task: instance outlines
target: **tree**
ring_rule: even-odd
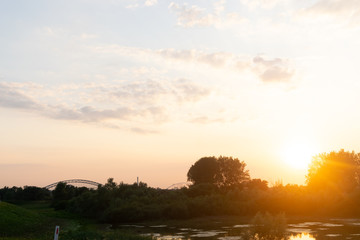
[[[240,162],[237,158],[227,157],[221,156],[217,158],[213,156],[214,157],[204,157],[200,159],[192,165],[187,174],[188,180],[194,183],[194,185],[207,183],[209,184],[213,184],[219,187],[231,187],[240,185],[243,182],[249,180],[249,174],[248,170],[245,170],[246,164],[242,161]]]
[[[308,186],[317,189],[323,189],[332,190],[337,192],[350,191],[359,186],[360,168],[360,154],[353,151],[351,152],[345,152],[343,149],[338,152],[323,153],[313,157],[313,159],[307,174],[306,179]]]
[[[207,183],[211,183],[212,184],[216,182],[215,175],[216,177],[217,172],[219,172],[219,168],[216,157],[204,157],[200,159],[193,165],[192,165],[187,174],[188,180],[189,181],[193,182],[195,184]]]
[[[51,193],[48,189],[34,186],[26,186],[23,188],[22,195],[22,200],[29,201],[41,200],[50,199]]]
[[[246,184],[246,185],[248,188],[249,189],[264,190],[262,191],[268,190],[269,186],[268,188],[268,182],[264,180],[258,179],[253,179],[249,180]]]
[[[236,158],[220,156],[217,160],[219,167],[219,171],[216,175],[216,181],[218,186],[223,187],[229,187],[238,185],[245,181],[249,180],[250,179],[248,170],[245,170],[246,165],[242,160],[241,162]]]

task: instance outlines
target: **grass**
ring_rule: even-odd
[[[60,235],[59,239],[64,240],[129,240],[151,240],[151,237],[144,237],[135,232],[125,228],[111,229],[109,225],[103,224],[99,224],[91,220],[82,218],[64,211],[56,211],[51,207],[49,202],[27,202],[12,204],[0,202],[0,239],[5,240],[18,240],[53,239],[55,226],[60,225]],[[204,229],[215,229],[225,225],[231,226],[235,224],[244,223],[249,223],[251,217],[225,216],[217,216],[182,220],[173,220],[144,222],[139,224],[147,226],[164,224],[175,227],[184,227]],[[262,227],[270,226],[271,232],[275,229],[272,224],[283,226],[283,218],[278,218],[282,221],[274,221],[279,219],[268,215],[259,216],[253,221],[257,220],[257,226]]]
[[[12,204],[4,202],[0,202],[0,240],[32,240],[53,239],[54,235],[55,226],[59,224],[60,230],[59,239],[64,240],[151,240],[151,238],[137,235],[136,233],[118,230],[110,230],[108,225],[98,224],[90,220],[81,218],[75,215],[62,211],[55,211],[48,202],[32,202]]]
[[[0,237],[16,236],[20,236],[25,235],[32,236],[38,229],[41,230],[45,221],[45,217],[38,213],[30,210],[28,210],[18,206],[4,202],[0,202]]]

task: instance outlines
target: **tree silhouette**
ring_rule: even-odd
[[[351,152],[345,152],[343,149],[338,152],[323,153],[318,155],[314,157],[310,166],[307,174],[306,179],[308,186],[314,189],[321,189],[332,190],[337,192],[350,191],[359,186],[360,166],[360,154],[353,151]]]
[[[246,164],[242,161],[240,162],[237,158],[227,157],[221,156],[217,158],[213,156],[214,157],[204,157],[200,159],[192,165],[187,174],[188,180],[192,182],[195,185],[204,183],[213,184],[219,187],[230,187],[239,186],[243,182],[249,180],[249,174],[248,170],[245,170]]]
[[[215,157],[204,157],[200,159],[193,165],[192,165],[187,174],[188,180],[189,181],[193,182],[194,184],[209,183],[214,184],[216,181],[215,175],[219,172],[219,166]]]

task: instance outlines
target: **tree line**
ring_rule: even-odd
[[[68,211],[86,217],[113,224],[120,223],[159,219],[182,219],[205,216],[228,215],[251,216],[259,212],[268,212],[274,214],[282,212],[288,215],[317,216],[360,217],[360,153],[341,151],[320,154],[314,157],[306,176],[306,185],[284,185],[280,183],[269,186],[267,181],[260,179],[252,179],[245,163],[236,158],[223,156],[217,157],[204,157],[195,162],[188,171],[187,177],[193,184],[188,188],[169,190],[149,187],[146,183],[132,184],[116,183],[112,177],[103,185],[99,185],[97,189],[80,188],[60,182],[53,191],[35,187],[14,188],[6,188],[0,189],[0,196],[5,201],[18,201],[49,200],[54,208]]]

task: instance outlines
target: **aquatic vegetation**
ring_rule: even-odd
[[[280,240],[287,239],[287,233],[286,231],[287,227],[287,223],[285,215],[284,213],[273,215],[267,212],[265,214],[257,213],[253,218],[251,222],[252,225],[248,231],[243,234],[243,238],[247,240]]]

